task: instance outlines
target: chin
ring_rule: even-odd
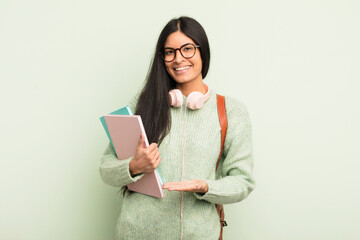
[[[193,76],[179,76],[173,75],[172,77],[174,80],[175,81],[178,83],[185,83],[190,82],[195,79],[197,79]]]
[[[173,78],[175,82],[176,82],[180,84],[187,83],[187,82],[191,82],[191,80],[190,79],[178,78]]]

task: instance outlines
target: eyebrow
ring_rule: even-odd
[[[191,43],[190,42],[186,43],[180,46],[180,48],[185,45],[190,44],[194,44],[195,46],[195,43]],[[172,49],[176,49],[171,47],[166,46],[168,47],[164,47],[164,49],[169,49],[167,48]]]

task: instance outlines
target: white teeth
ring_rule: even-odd
[[[190,68],[190,66],[185,66],[187,67],[175,68],[176,71],[179,71]]]

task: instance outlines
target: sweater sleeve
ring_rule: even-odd
[[[245,106],[235,99],[227,98],[226,104],[228,123],[228,127],[224,147],[224,151],[222,160],[223,162],[219,167],[221,167],[223,178],[215,180],[205,180],[208,184],[208,192],[204,194],[195,193],[195,196],[199,199],[208,201],[212,203],[221,204],[225,204],[238,202],[246,198],[255,187],[255,182],[252,175],[253,164],[252,147],[252,128],[248,112]]]
[[[132,158],[127,159],[123,160],[118,160],[113,149],[112,145],[109,143],[101,159],[101,163],[99,169],[102,180],[107,184],[111,186],[118,187],[122,187],[129,184],[134,182],[141,178],[144,175],[142,174],[137,175],[134,177],[131,176],[129,168],[129,163]]]
[[[129,166],[130,161],[132,157],[127,159],[121,160],[117,159],[116,155],[111,143],[109,143],[102,156],[100,165],[99,169],[100,175],[103,181],[107,184],[111,186],[118,187],[122,187],[129,184],[134,182],[140,179],[144,174],[139,174],[133,177],[131,176]],[[134,114],[138,95],[134,96],[129,103],[130,108]]]

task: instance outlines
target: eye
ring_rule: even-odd
[[[164,49],[164,54],[165,56],[170,55],[172,55],[174,52],[174,50],[170,49],[166,49],[165,51]]]

